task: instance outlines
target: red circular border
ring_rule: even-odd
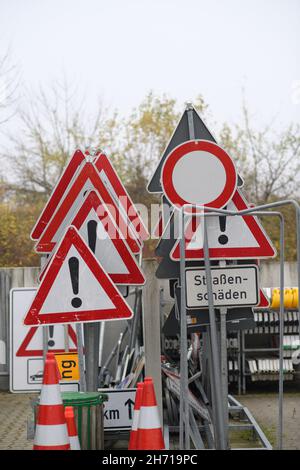
[[[177,207],[181,207],[186,204],[192,204],[192,203],[181,198],[178,194],[173,184],[172,176],[174,168],[178,161],[186,154],[198,150],[205,151],[211,153],[219,159],[223,165],[226,175],[226,183],[222,192],[216,199],[202,205],[209,207],[220,208],[224,207],[231,198],[236,188],[237,180],[237,173],[233,162],[228,154],[223,149],[213,142],[202,140],[195,140],[191,141],[188,141],[178,146],[169,153],[164,163],[162,170],[162,178],[161,180],[164,193],[170,202]]]

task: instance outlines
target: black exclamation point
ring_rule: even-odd
[[[72,288],[74,295],[77,295],[79,291],[79,262],[78,258],[74,257],[71,257],[68,262],[69,266],[70,274],[71,278]],[[82,304],[82,300],[78,297],[74,297],[71,302],[72,306],[75,308],[79,308]]]
[[[226,216],[219,216],[219,220],[220,230],[222,232],[225,232],[226,230]],[[223,233],[218,237],[218,240],[221,245],[226,245],[228,242],[228,236]],[[226,210],[226,205],[224,209]]]
[[[88,243],[91,250],[95,253],[96,246],[97,230],[97,221],[93,220],[90,220],[87,224],[88,239]]]
[[[49,328],[49,333],[50,339],[48,341],[48,346],[50,347],[54,347],[55,343],[54,339],[53,341],[54,329],[54,325],[50,325]]]

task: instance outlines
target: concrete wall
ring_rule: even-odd
[[[261,267],[260,273],[261,287],[279,287],[279,264],[274,262],[262,262]],[[298,282],[297,277],[297,262],[286,262],[284,272],[285,281],[284,283],[286,287],[296,287]]]

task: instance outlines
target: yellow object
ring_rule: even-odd
[[[298,288],[293,288],[292,291],[293,295],[292,308],[298,308],[299,301],[298,292]]]
[[[292,308],[293,300],[293,294],[292,289],[288,288],[287,287],[284,291],[284,305],[285,309],[290,309]]]
[[[66,381],[79,381],[79,368],[78,353],[66,353],[56,353],[55,356],[57,363],[61,376],[61,380]]]
[[[274,288],[276,289],[273,289],[272,294],[271,308],[274,309],[278,309],[280,306],[280,290],[278,288]]]
[[[285,288],[284,291],[284,307],[286,310],[299,308],[298,307],[299,301],[299,297],[298,288]],[[272,296],[271,307],[273,309],[279,309],[280,307],[280,289],[278,288],[274,288],[272,292]]]

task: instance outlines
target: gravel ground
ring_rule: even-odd
[[[27,440],[26,433],[27,419],[32,418],[32,414],[30,404],[30,400],[33,396],[26,394],[13,394],[0,392],[0,449],[32,449],[32,440]],[[276,446],[276,436],[278,412],[278,396],[274,393],[250,393],[236,398],[250,410],[270,441],[272,445]],[[284,396],[284,435],[283,440],[285,449],[300,449],[300,392],[289,393],[288,391]]]

